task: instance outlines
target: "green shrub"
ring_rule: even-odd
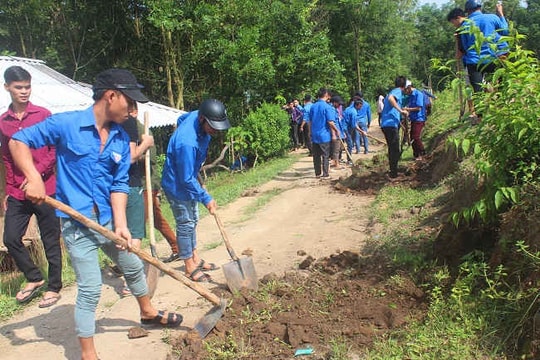
[[[287,113],[279,106],[275,104],[263,103],[260,108],[250,113],[239,126],[235,126],[228,131],[229,138],[232,139],[235,153],[254,158],[255,162],[260,161],[265,161],[271,158],[282,156],[288,151],[290,139],[289,134],[289,118]]]

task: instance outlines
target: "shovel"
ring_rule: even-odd
[[[154,225],[153,202],[151,178],[151,173],[150,152],[148,149],[145,154],[145,176],[146,186],[147,206],[147,210],[149,226],[149,232],[150,248],[152,257],[157,258]],[[145,267],[146,279],[148,287],[148,295],[151,300],[157,287],[157,284],[161,271],[157,268],[145,262]],[[144,131],[145,135],[149,135],[149,112],[144,112]]]
[[[223,265],[223,269],[228,286],[231,292],[245,288],[257,291],[258,287],[257,275],[251,257],[238,258],[230,243],[228,236],[220,219],[216,213],[214,213],[214,218],[219,229],[228,252],[233,261]]]
[[[376,141],[384,145],[386,145],[386,141],[384,140],[382,140],[374,136],[373,136],[368,133],[366,133],[366,135],[367,137]]]
[[[136,249],[132,248],[130,251],[146,262],[149,263],[193,290],[215,305],[194,327],[202,339],[213,329],[223,314],[227,304],[225,299],[221,299],[197,283],[190,280],[182,273],[174,269],[141,249]],[[46,195],[44,202],[56,209],[68,215],[85,226],[99,233],[108,239],[121,246],[125,246],[125,239],[120,237],[110,230],[89,219],[67,205]]]

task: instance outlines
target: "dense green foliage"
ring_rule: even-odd
[[[473,220],[477,215],[484,220],[493,220],[496,215],[507,208],[503,205],[516,203],[522,188],[527,185],[536,182],[540,171],[540,145],[538,141],[540,130],[538,123],[538,110],[540,103],[539,85],[540,81],[539,64],[533,53],[517,45],[513,49],[506,60],[499,62],[499,68],[493,76],[492,85],[495,91],[488,91],[474,95],[482,120],[479,125],[470,129],[465,137],[455,140],[465,154],[471,153],[475,158],[478,179],[483,186],[481,197],[476,203],[461,214],[468,221]],[[512,43],[520,39],[520,35],[506,38]],[[456,213],[454,221],[459,221]]]
[[[323,85],[336,90],[346,97],[354,90],[362,89],[369,100],[388,87],[396,75],[402,74],[440,89],[446,87],[439,74],[429,66],[429,59],[435,57],[446,59],[453,57],[453,29],[445,18],[450,8],[463,3],[450,1],[445,6],[425,5],[419,7],[411,0],[385,1],[334,0],[326,1],[290,0],[270,1],[239,0],[223,1],[132,0],[69,2],[53,0],[22,1],[4,0],[0,13],[0,53],[42,59],[54,68],[72,78],[90,83],[97,72],[109,67],[118,66],[130,68],[144,83],[150,96],[154,101],[189,110],[195,108],[204,97],[213,96],[222,99],[228,106],[233,119],[238,122],[253,108],[280,95],[286,98],[314,92]],[[539,11],[538,0],[527,2],[529,7],[523,8],[517,0],[507,0],[505,4],[509,18],[515,20],[522,33],[531,34],[526,46],[535,49]],[[495,0],[485,2],[485,11],[493,11]]]
[[[263,103],[258,109],[250,113],[244,120],[242,124],[233,128],[228,131],[228,135],[233,142],[236,153],[252,159],[255,163],[260,160],[266,160],[284,155],[290,148],[290,136],[289,117],[287,113],[277,105]]]

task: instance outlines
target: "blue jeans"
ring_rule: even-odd
[[[178,200],[168,194],[165,194],[168,200],[176,222],[176,236],[179,253],[178,252],[179,258],[183,260],[191,258],[194,250],[197,246],[196,235],[196,227],[199,219],[198,202],[194,200]]]
[[[146,295],[148,290],[142,261],[134,254],[116,248],[115,243],[96,232],[70,219],[61,218],[62,235],[76,275],[78,290],[74,314],[76,332],[79,337],[85,338],[92,337],[95,332],[95,313],[101,293],[102,281],[101,270],[99,266],[98,253],[99,247],[123,271],[126,282],[133,295],[139,297]],[[105,227],[111,229],[110,221]]]
[[[364,147],[364,152],[366,155],[369,151],[368,138],[367,136],[362,134],[357,131],[357,135],[358,137],[361,141]],[[363,131],[367,133],[368,129],[367,124],[359,123],[358,125]]]
[[[352,154],[353,152],[353,148],[357,148],[356,149],[357,154],[360,150],[360,145],[361,147],[360,140],[360,135],[356,129],[357,128],[354,128],[349,130],[349,135],[347,145],[348,143],[350,153]]]

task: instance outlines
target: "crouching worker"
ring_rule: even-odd
[[[93,339],[95,331],[95,313],[100,297],[102,282],[98,258],[98,249],[102,249],[123,271],[128,286],[138,302],[142,324],[170,327],[178,327],[183,320],[180,314],[156,310],[150,302],[142,261],[128,249],[140,247],[140,241],[132,239],[127,227],[126,206],[129,191],[128,176],[130,161],[129,137],[119,124],[126,122],[136,103],[149,101],[140,91],[142,87],[128,70],[110,69],[98,74],[93,89],[94,105],[85,110],[55,114],[40,123],[16,133],[9,144],[11,152],[18,154],[15,161],[28,180],[25,190],[27,199],[39,204],[43,202],[46,194],[43,182],[32,161],[30,149],[50,145],[56,146],[57,166],[57,199],[89,218],[112,230],[126,241],[126,247],[118,247],[111,241],[60,212],[62,234],[76,274],[78,290],[75,308],[75,327],[80,343],[83,360],[94,360],[98,358]]]

